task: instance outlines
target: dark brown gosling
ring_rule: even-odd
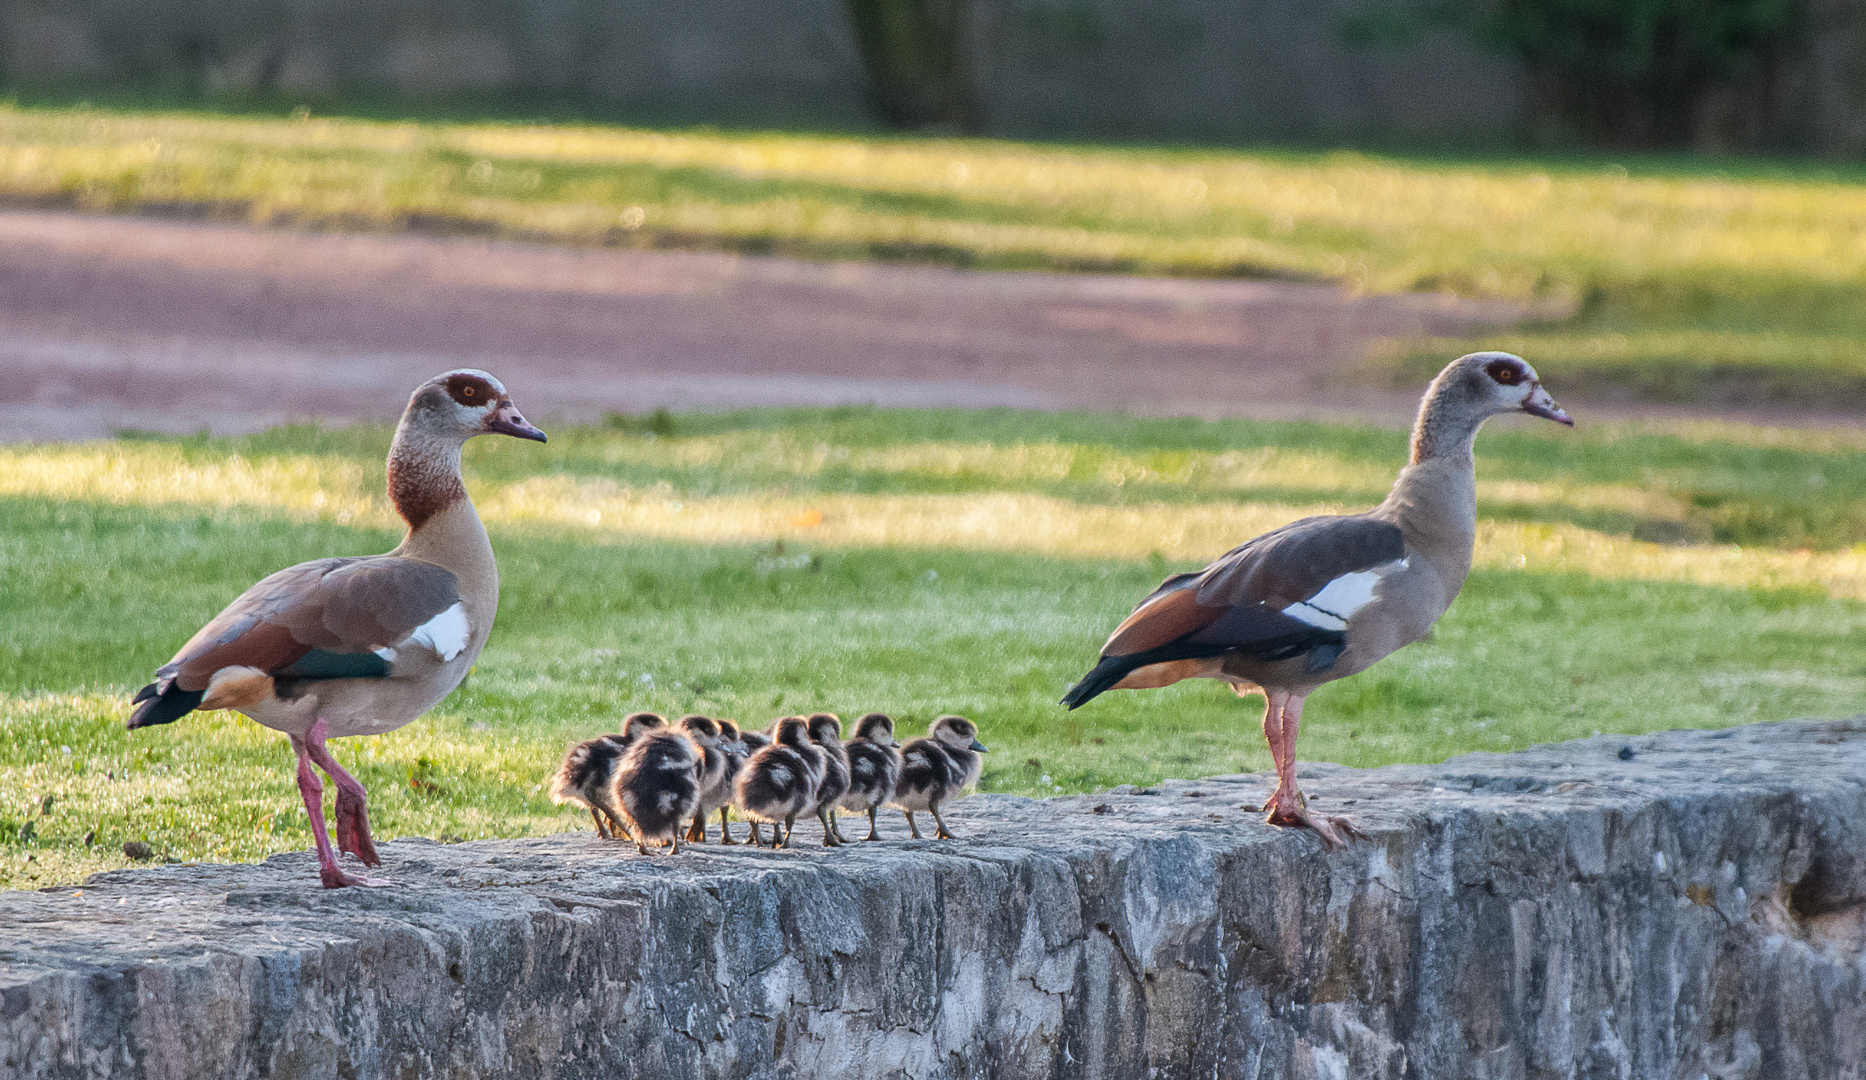
[[[801,717],[785,717],[778,722],[775,741],[752,756],[736,781],[737,802],[749,820],[754,822],[754,841],[757,842],[756,822],[773,824],[773,848],[788,847],[795,818],[814,809],[823,766],[823,752],[810,740],[807,720]]]
[[[901,755],[894,737],[894,725],[890,717],[881,713],[869,713],[857,720],[854,736],[844,744],[850,765],[850,785],[840,802],[842,809],[867,814],[871,825],[865,841],[880,840],[877,822],[878,809],[893,796],[902,771]]]
[[[698,746],[702,759],[700,778],[701,790],[691,826],[686,832],[688,841],[703,843],[705,839],[705,819],[712,809],[729,800],[727,759],[720,722],[704,716],[687,715],[678,722],[677,728],[688,736]]]
[[[982,754],[988,749],[978,741],[976,725],[962,717],[948,714],[935,721],[928,736],[910,741],[901,749],[902,773],[889,804],[903,810],[913,839],[921,839],[913,816],[916,811],[925,810],[931,812],[936,822],[936,839],[957,839],[944,824],[939,807],[976,783],[982,769]]]
[[[850,762],[841,739],[842,726],[839,717],[829,713],[814,713],[808,719],[811,741],[823,752],[824,766],[816,795],[815,813],[823,827],[823,847],[839,846],[847,842],[836,825],[835,815],[841,799],[849,790]]]
[[[683,731],[663,729],[650,732],[638,737],[622,758],[614,773],[611,801],[630,829],[639,853],[647,855],[647,841],[672,844],[672,853],[678,855],[681,833],[697,811],[700,797],[703,760],[700,747]]]
[[[737,779],[752,756],[772,743],[769,733],[741,728],[739,739],[743,752],[735,765],[732,783],[732,808],[747,821],[751,834],[751,842],[756,846],[762,846],[761,825],[749,817],[739,799],[737,787]],[[729,837],[723,842],[732,843]]]
[[[665,718],[653,712],[635,712],[624,719],[622,732],[600,736],[578,744],[570,749],[551,783],[550,796],[556,805],[574,804],[588,809],[600,839],[629,839],[625,828],[608,799],[615,767],[634,739],[644,732],[665,726]]]

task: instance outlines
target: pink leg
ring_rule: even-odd
[[[297,780],[310,822],[320,867],[321,880],[325,888],[338,888],[353,885],[368,885],[387,884],[374,879],[351,877],[339,867],[337,855],[331,846],[322,805],[323,785],[312,765],[312,760],[305,738],[293,735],[291,739],[297,758]]]
[[[1270,744],[1278,776],[1278,786],[1270,801],[1267,823],[1279,826],[1301,826],[1313,829],[1329,848],[1344,846],[1346,840],[1363,836],[1346,819],[1309,812],[1297,783],[1295,752],[1302,707],[1307,694],[1271,693],[1268,697],[1264,724],[1266,737]]]
[[[339,849],[354,854],[367,866],[379,866],[381,861],[374,847],[367,817],[367,794],[363,785],[339,765],[325,745],[327,723],[319,718],[305,735],[304,742],[309,757],[332,778],[338,788],[335,812]]]

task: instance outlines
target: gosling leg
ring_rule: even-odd
[[[923,839],[917,829],[917,825],[912,811],[902,810],[910,829],[911,838],[916,840]]]
[[[946,827],[940,815],[938,804],[934,802],[929,808],[935,819],[937,826],[935,838],[948,840],[957,839]]]
[[[838,820],[837,808],[833,806],[829,808],[829,823],[830,829],[834,835],[838,845],[847,844],[848,840],[840,831]]]
[[[732,839],[728,823],[727,808],[721,806],[719,810],[720,824],[720,837],[719,844],[727,846],[732,846],[739,843]]]
[[[868,814],[871,825],[868,835],[863,839],[866,841],[877,841],[881,839],[878,833],[877,810],[876,806],[871,806],[868,810]]]
[[[841,842],[833,825],[831,812],[826,809],[820,809],[816,811],[823,828],[823,835],[822,846],[827,847],[840,846]]]
[[[590,807],[590,813],[599,839],[607,840],[612,838],[599,812],[595,807]]]

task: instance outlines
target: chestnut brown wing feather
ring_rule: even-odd
[[[1147,651],[1202,630],[1224,614],[1224,607],[1198,603],[1194,580],[1174,584],[1179,579],[1196,579],[1197,575],[1186,574],[1171,578],[1158,590],[1143,601],[1113,632],[1101,652],[1103,656],[1126,655]]]

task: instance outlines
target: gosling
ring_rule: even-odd
[[[842,726],[839,718],[832,713],[814,713],[808,719],[811,740],[823,753],[824,767],[817,791],[814,810],[823,827],[823,847],[833,847],[847,843],[835,821],[836,810],[842,797],[848,792],[850,784],[850,760],[841,740]]]
[[[844,744],[849,759],[851,776],[849,790],[841,799],[841,807],[852,812],[866,812],[870,821],[870,830],[864,841],[880,841],[877,823],[878,810],[894,793],[902,771],[901,755],[897,747],[892,719],[883,713],[869,713],[857,720],[854,736]]]
[[[751,832],[751,843],[755,846],[762,846],[762,838],[759,823],[748,818],[737,792],[737,780],[747,762],[758,751],[772,744],[768,732],[741,729],[739,736],[742,751],[734,760],[731,788],[732,793],[731,806],[746,820]],[[734,843],[728,835],[722,843]],[[724,812],[722,807],[722,822]]]
[[[703,843],[705,839],[705,819],[714,807],[722,807],[730,798],[730,778],[727,749],[732,744],[727,741],[723,722],[696,715],[682,717],[677,726],[699,747],[702,760],[700,776],[701,790],[693,821],[686,837],[689,841]]]
[[[941,804],[957,796],[966,788],[976,783],[982,768],[981,754],[988,749],[978,741],[976,725],[954,714],[936,719],[927,737],[911,740],[901,749],[902,771],[889,804],[903,811],[913,839],[921,839],[914,817],[916,810],[929,810],[936,820],[936,839],[957,839],[944,824],[939,809]]]
[[[578,744],[570,749],[551,783],[550,796],[556,805],[576,804],[589,810],[600,839],[630,839],[609,800],[609,793],[616,764],[637,736],[665,725],[665,718],[653,712],[635,712],[624,718],[623,732],[600,736]]]
[[[648,855],[647,841],[672,844],[672,854],[678,854],[682,830],[696,813],[701,795],[704,760],[700,746],[682,730],[655,730],[638,737],[623,756],[612,779],[610,801],[629,826],[639,854]]]
[[[766,822],[773,826],[772,848],[788,848],[795,817],[815,808],[817,791],[824,770],[823,751],[810,740],[808,721],[801,717],[793,716],[778,720],[773,743],[754,753],[737,778],[735,788],[738,804],[753,825],[754,842],[759,843],[757,823]],[[780,824],[784,827],[781,836],[777,833]]]

